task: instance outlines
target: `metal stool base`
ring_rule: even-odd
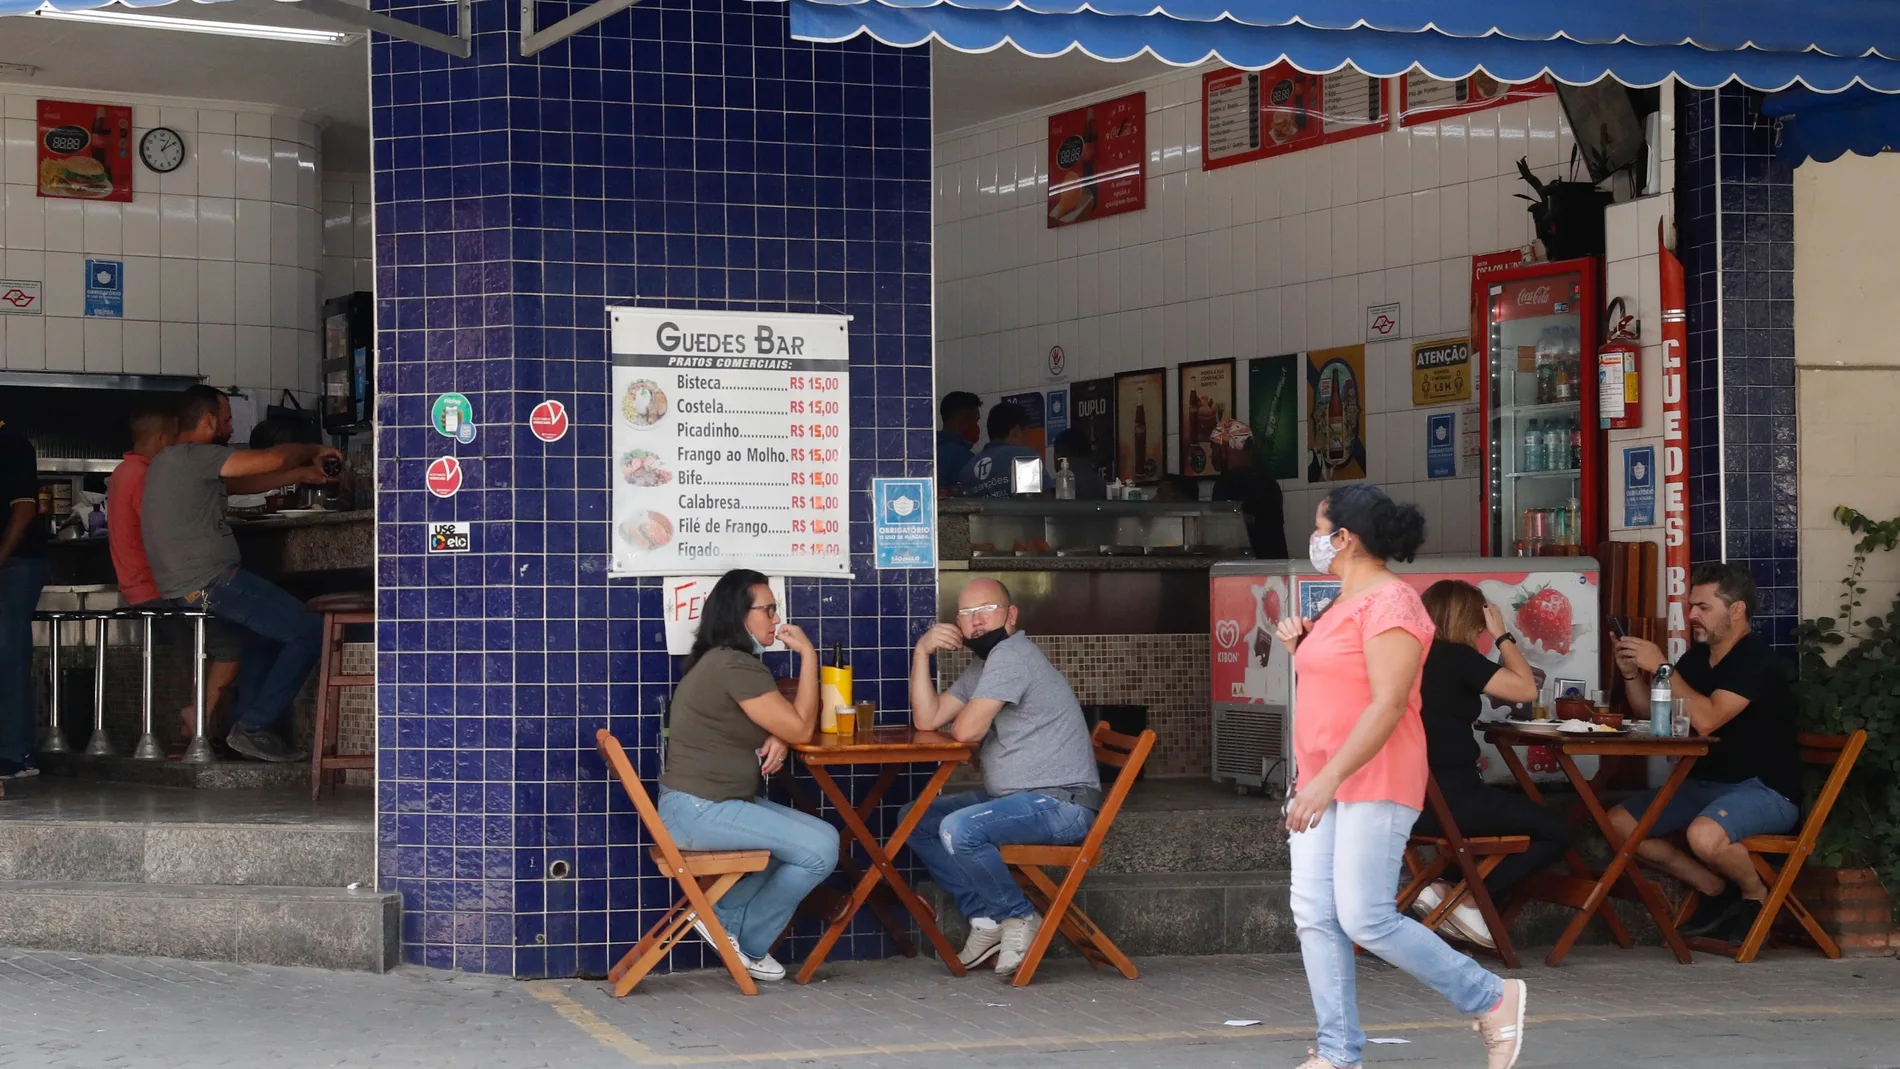
[[[153,734],[148,732],[142,735],[132,756],[138,760],[164,760],[166,755]]]
[[[201,735],[193,738],[181,760],[185,764],[207,764],[218,763],[219,759],[206,736]]]
[[[72,752],[62,732],[55,725],[40,746],[40,752],[61,754]]]
[[[105,728],[102,726],[95,729],[84,752],[88,756],[111,756],[114,752],[109,735]]]

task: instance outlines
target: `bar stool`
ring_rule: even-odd
[[[112,756],[113,750],[106,724],[106,663],[109,623],[118,615],[112,610],[85,610],[80,613],[81,618],[95,622],[94,665],[94,712],[92,733],[84,753],[88,756]]]
[[[70,753],[71,749],[64,736],[60,721],[61,667],[62,632],[64,624],[75,616],[72,610],[55,609],[35,611],[33,619],[49,623],[49,657],[50,677],[49,710],[44,734],[39,747],[41,752],[59,754]]]
[[[345,770],[374,770],[376,754],[339,754],[341,688],[370,686],[375,683],[375,675],[347,675],[342,672],[342,650],[344,629],[349,626],[375,623],[374,598],[371,593],[341,593],[319,596],[306,603],[309,610],[322,614],[322,646],[311,743],[312,800],[320,799],[326,785],[335,787]]]

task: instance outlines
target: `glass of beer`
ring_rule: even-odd
[[[869,700],[860,700],[855,703],[855,720],[858,731],[869,734],[876,725],[876,710],[875,703]]]
[[[856,706],[840,704],[835,707],[836,734],[841,737],[848,737],[855,734],[857,717]]]

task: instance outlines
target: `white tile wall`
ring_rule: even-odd
[[[1103,98],[1144,87],[1150,112],[1146,210],[1060,229],[1046,228],[1046,111],[939,136],[936,146],[937,388],[994,396],[1039,386],[1047,348],[1063,345],[1073,380],[1102,377],[1126,370],[1231,356],[1238,360],[1237,408],[1246,412],[1246,359],[1363,341],[1366,306],[1400,301],[1406,340],[1367,346],[1369,477],[1400,499],[1418,502],[1428,518],[1428,553],[1476,554],[1479,543],[1477,472],[1461,463],[1457,479],[1426,480],[1422,450],[1427,410],[1410,406],[1410,341],[1468,333],[1469,257],[1533,241],[1515,164],[1525,154],[1542,179],[1558,177],[1570,156],[1571,132],[1554,96],[1210,172],[1201,170],[1201,77],[1193,73],[1105,92]],[[1327,484],[1283,483],[1291,544],[1301,544]],[[1176,414],[1169,405],[1169,464],[1178,450]]]
[[[370,292],[373,287],[372,193],[369,176],[329,174],[322,181],[321,246],[321,269],[324,299],[328,299],[358,291]]]
[[[314,395],[318,378],[317,301],[331,287],[319,279],[326,267],[343,272],[342,290],[356,289],[358,251],[352,243],[340,268],[327,263],[319,238],[325,231],[322,195],[333,185],[352,193],[360,186],[350,175],[338,183],[319,183],[319,130],[296,116],[179,101],[133,103],[134,137],[161,123],[179,130],[188,143],[188,162],[170,175],[157,176],[136,164],[134,201],[124,204],[38,198],[35,191],[35,99],[92,99],[85,93],[0,83],[0,269],[6,276],[44,281],[45,313],[41,318],[8,317],[0,357],[6,368],[189,374],[254,391],[290,389]],[[126,288],[124,320],[83,317],[83,261],[88,256],[124,259]],[[256,337],[239,334],[238,325],[259,328]],[[247,359],[239,359],[240,343],[255,347]]]

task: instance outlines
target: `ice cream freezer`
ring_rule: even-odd
[[[1279,621],[1290,614],[1312,618],[1338,594],[1340,580],[1317,573],[1307,561],[1239,560],[1215,564],[1210,572],[1212,761],[1213,779],[1243,789],[1282,789],[1294,779],[1292,736],[1296,711],[1294,661],[1273,637]],[[1462,579],[1478,587],[1488,601],[1499,606],[1536,676],[1542,706],[1573,692],[1583,698],[1600,689],[1599,569],[1595,559],[1576,556],[1520,558],[1474,557],[1422,559],[1393,569],[1420,591],[1443,579]],[[1539,781],[1563,781],[1554,753],[1534,746],[1526,756],[1528,767]],[[1508,783],[1513,779],[1494,749],[1480,737],[1481,773],[1487,782]],[[1486,699],[1481,702],[1481,719],[1526,718],[1531,710]],[[1483,634],[1478,648],[1496,660],[1489,635]],[[1594,775],[1594,758],[1579,759],[1584,774]]]

